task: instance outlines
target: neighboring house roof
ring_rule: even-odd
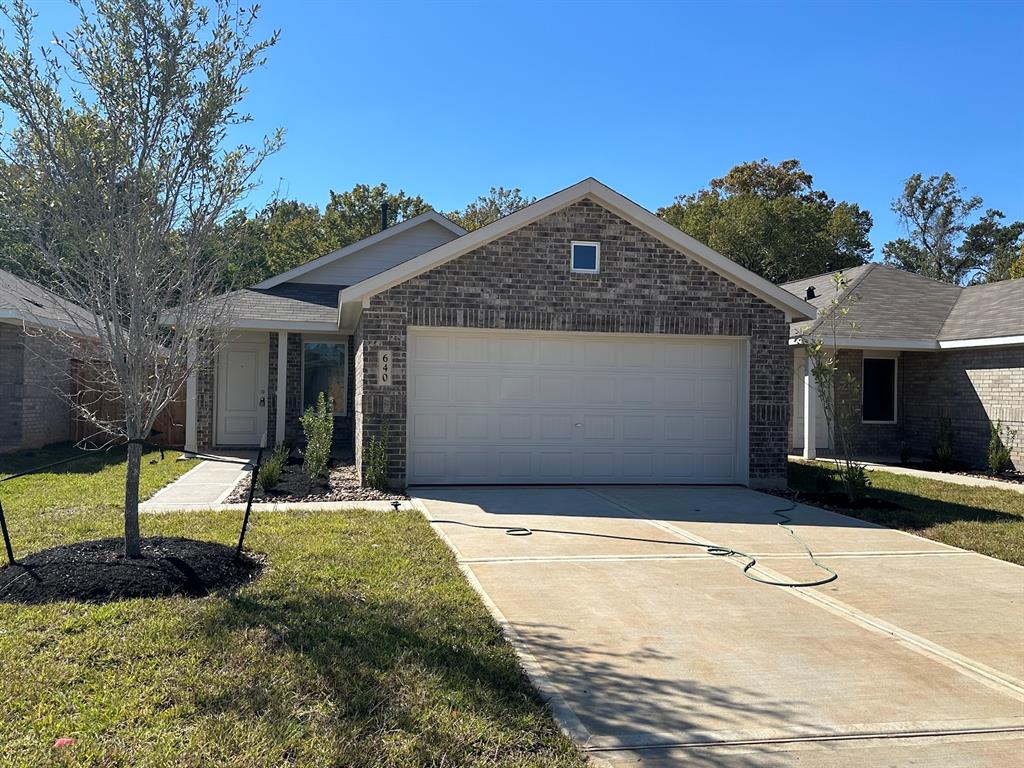
[[[226,301],[226,312],[234,328],[241,330],[280,330],[336,331],[338,326],[338,292],[345,286],[304,283],[287,283],[267,289],[249,288],[232,291],[209,301]]]
[[[997,343],[1024,343],[1024,279],[964,288],[877,263],[870,263],[843,271],[848,284],[838,301],[848,312],[836,325],[840,345],[860,348],[933,349],[945,346],[947,340],[970,340],[978,346],[982,339],[998,339]],[[783,288],[799,296],[805,296],[807,287],[814,287],[816,296],[810,300],[821,312],[816,320],[791,324],[791,338],[820,337],[827,339],[833,332],[829,310],[836,296],[833,279],[837,271],[782,284]]]
[[[0,270],[0,322],[12,322],[32,326],[63,330],[68,333],[93,338],[97,335],[94,315],[83,308],[62,298],[38,285],[4,270]]]
[[[960,296],[946,320],[938,337],[940,342],[970,339],[988,339],[1024,336],[1024,278],[966,287],[962,291]]]
[[[370,297],[514,231],[583,199],[591,199],[690,258],[784,311],[792,319],[808,319],[815,316],[816,310],[808,303],[721,255],[595,179],[589,178],[485,226],[344,289],[341,294],[342,326],[353,326],[365,300]]]
[[[350,260],[358,254],[378,248],[387,241],[410,240],[405,248],[388,248],[396,261],[403,261],[447,241],[466,234],[466,230],[435,211],[431,210],[406,220],[349,245],[267,279],[252,287],[256,289],[267,289],[292,281],[306,282],[305,278],[310,272],[321,271],[342,259]],[[422,244],[412,238],[412,231],[419,228],[436,230],[433,236]],[[392,262],[384,264],[383,268],[394,266]],[[436,231],[439,227],[443,235],[438,237]],[[362,279],[362,274],[354,279]]]

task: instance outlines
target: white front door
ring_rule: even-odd
[[[217,383],[217,417],[216,444],[222,446],[258,446],[266,429],[267,405],[268,345],[266,341],[234,341],[226,344],[218,356]]]
[[[743,339],[484,330],[410,328],[408,343],[408,483],[745,483],[747,479],[746,345]]]

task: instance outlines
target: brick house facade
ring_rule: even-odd
[[[789,379],[788,320],[782,311],[693,260],[595,202],[584,199],[370,298],[355,331],[355,446],[358,458],[367,442],[387,427],[390,480],[396,485],[404,484],[406,473],[407,328],[414,326],[647,334],[739,336],[750,338],[749,423],[749,474],[752,485],[781,485],[785,480],[789,414]],[[567,257],[571,240],[601,241],[601,272],[593,275],[570,272]],[[385,387],[376,384],[376,352],[382,348],[393,351],[393,384]]]
[[[0,452],[40,447],[48,444],[72,439],[74,435],[74,424],[71,410],[66,398],[70,388],[71,361],[55,347],[44,339],[32,336],[16,325],[0,323],[0,429]],[[63,397],[58,391],[58,387],[64,392]]]

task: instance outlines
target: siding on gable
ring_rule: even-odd
[[[456,234],[433,221],[427,220],[417,226],[357,252],[312,270],[289,281],[296,283],[313,283],[348,286],[359,282],[455,239]]]

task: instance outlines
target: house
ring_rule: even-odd
[[[469,234],[433,211],[226,297],[234,313],[231,339],[188,382],[186,438],[190,450],[256,445],[265,433],[270,443],[300,440],[299,414],[323,390],[333,396],[337,425],[360,464],[366,445],[386,434],[390,483],[739,483],[765,487],[784,485],[790,421],[790,323],[815,317],[815,307],[718,254],[596,180],[589,178]]]
[[[820,402],[809,374],[805,344],[818,337],[831,346],[835,337],[841,369],[851,374],[858,383],[860,403],[852,434],[855,451],[860,458],[890,460],[898,457],[903,447],[917,460],[930,457],[942,419],[948,419],[954,431],[954,459],[972,466],[985,466],[991,423],[998,422],[1018,432],[1017,441],[1010,446],[1015,466],[1024,467],[1024,279],[961,287],[872,262],[845,271],[846,289],[837,296],[832,272],[792,282],[781,286],[820,310],[814,321],[794,321],[790,331],[793,359],[791,447],[809,458],[831,449]],[[829,319],[836,301],[848,311],[833,324]]]
[[[92,315],[80,307],[65,301],[39,286],[0,269],[0,452],[34,448],[51,443],[73,439],[75,435],[75,424],[67,398],[73,384],[73,361],[53,345],[45,332],[59,331],[83,338],[97,338],[90,328],[94,324]]]

